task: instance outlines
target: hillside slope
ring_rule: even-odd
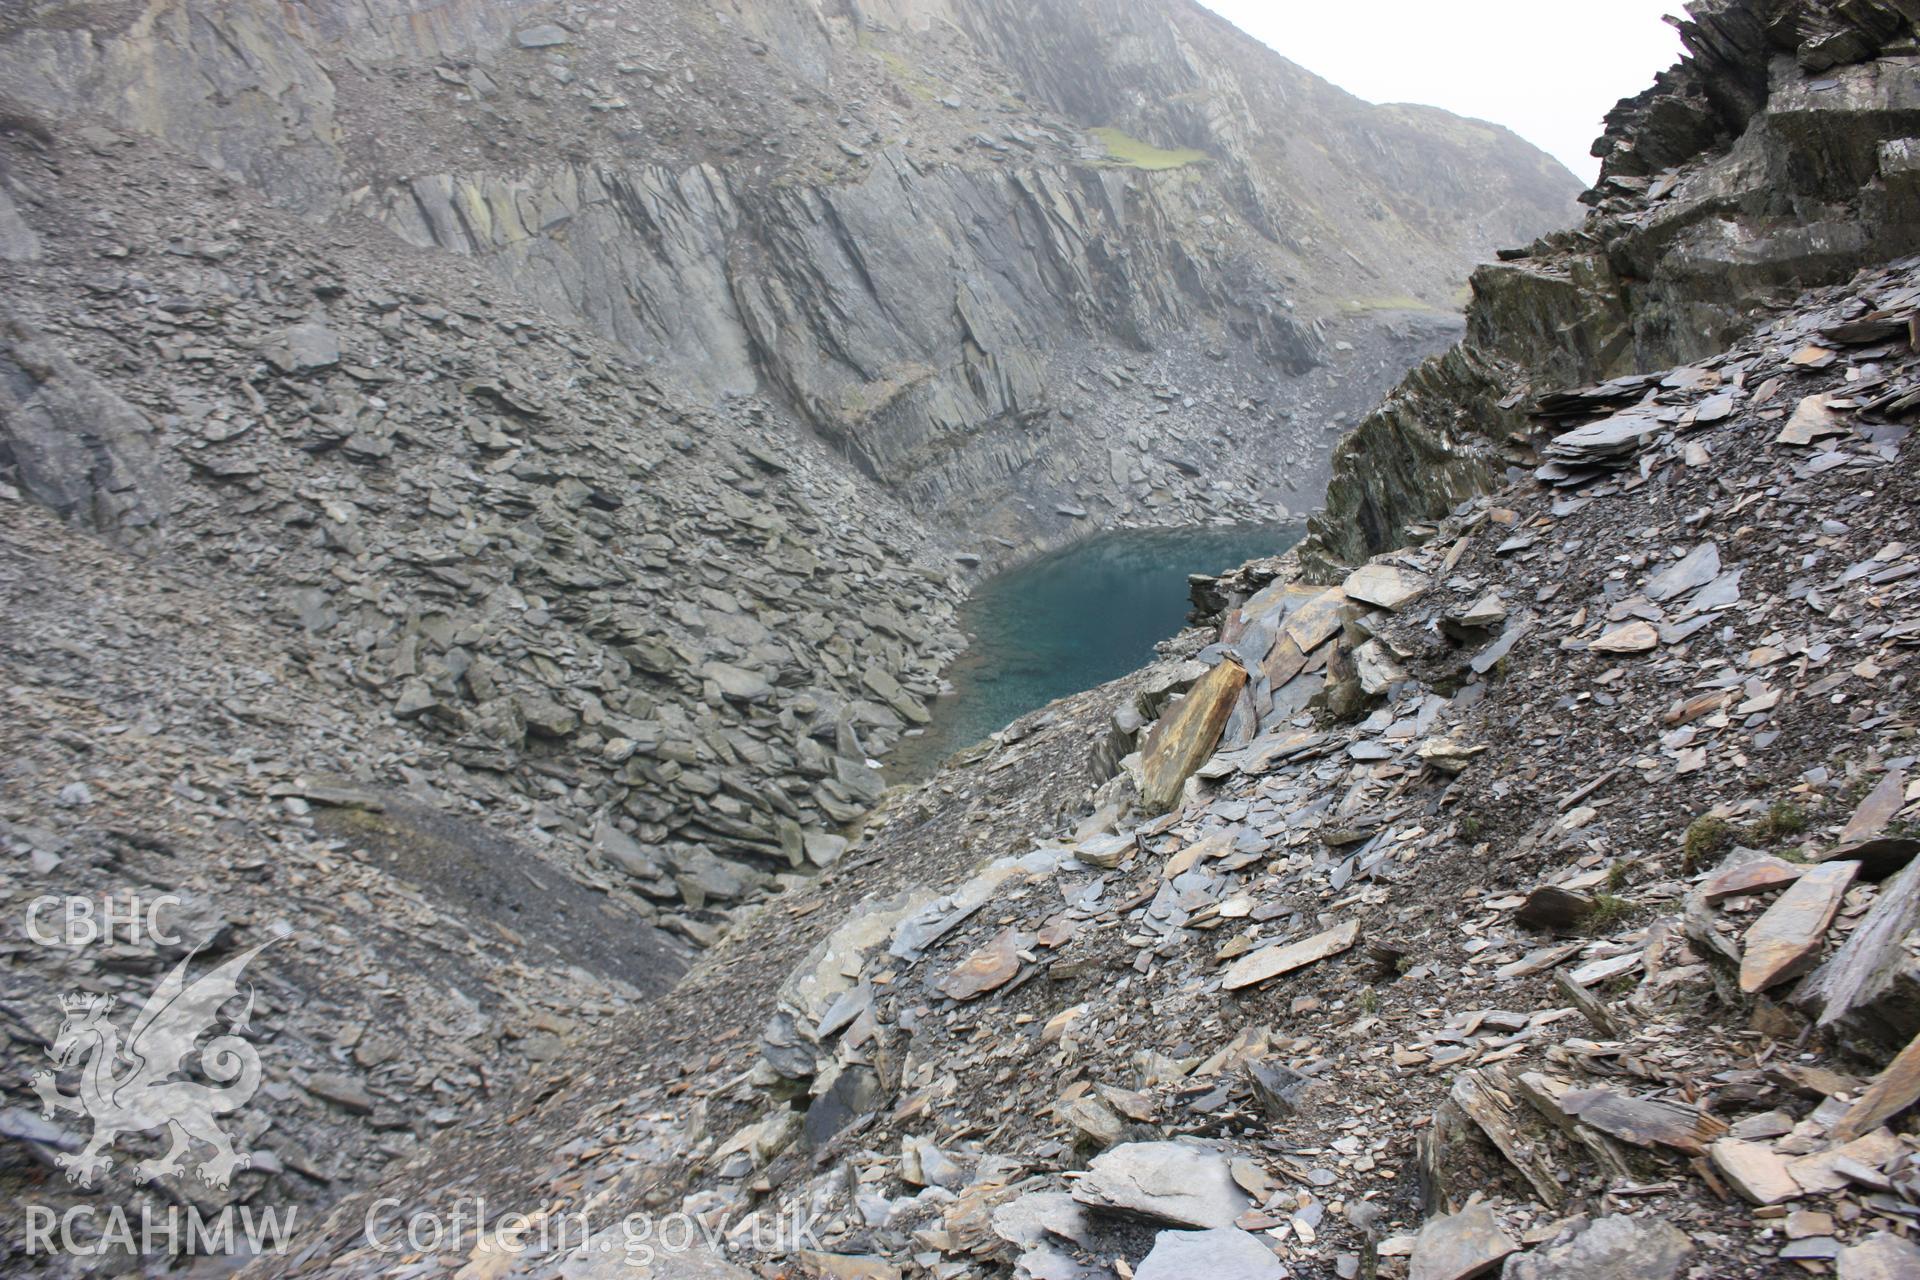
[[[387,1184],[405,1212],[437,1213],[473,1193],[524,1223],[409,1261],[421,1274],[619,1276],[636,1223],[684,1222],[690,1247],[652,1257],[664,1277],[998,1275],[1150,1280],[1201,1275],[1541,1280],[1909,1276],[1920,1270],[1919,789],[1911,669],[1920,629],[1913,424],[1920,401],[1920,269],[1907,201],[1916,13],[1898,4],[1703,0],[1687,28],[1693,59],[1615,114],[1595,219],[1483,272],[1470,343],[1421,371],[1344,446],[1335,503],[1305,561],[1260,562],[1198,587],[1206,622],[1129,679],[1032,714],[882,809],[846,862],[719,943],[669,996],[578,1041],[578,1068],[427,1152]],[[364,1199],[348,1201],[304,1254],[262,1264],[260,1275],[378,1274],[393,1261],[362,1234]],[[567,1257],[547,1223],[583,1226],[594,1247]]]
[[[512,1231],[469,1234],[416,1262],[421,1274],[617,1276],[650,1256],[661,1277],[988,1275],[1147,1276],[1470,1276],[1491,1265],[1534,1280],[1784,1278],[1837,1258],[1841,1277],[1912,1275],[1920,1191],[1914,974],[1920,919],[1912,670],[1920,626],[1911,404],[1920,402],[1920,258],[1811,295],[1725,352],[1650,378],[1643,408],[1560,433],[1567,453],[1599,435],[1615,442],[1589,476],[1562,484],[1523,480],[1463,505],[1426,548],[1399,548],[1329,590],[1297,583],[1285,561],[1257,563],[1208,587],[1220,611],[1145,672],[1031,715],[883,811],[848,865],[776,903],[706,956],[672,994],[578,1042],[573,1069],[431,1149],[387,1183],[383,1223],[483,1196]],[[382,1275],[395,1256],[364,1235],[365,1198],[347,1202],[304,1254],[262,1265],[260,1275]],[[677,1252],[644,1234],[673,1221]]]
[[[1514,136],[1423,113],[1367,107],[1281,60],[1185,0],[1144,6],[1079,0],[861,6],[746,0],[713,9],[637,1],[592,5],[334,0],[288,8],[232,1],[208,5],[27,4],[0,34],[0,85],[55,128],[91,117],[173,144],[309,218],[368,217],[409,243],[471,257],[550,314],[592,327],[705,402],[764,394],[925,515],[954,517],[970,540],[1058,541],[1076,528],[1057,504],[1160,522],[1312,505],[1327,421],[1362,412],[1454,309],[1461,278],[1492,245],[1559,226],[1578,184]]]
[[[0,11],[0,836],[7,856],[0,1177],[8,1215],[30,1206],[323,1205],[377,1178],[569,1058],[577,1036],[671,988],[701,949],[840,860],[886,784],[874,762],[921,722],[960,643],[953,611],[979,572],[1107,524],[1272,518],[1315,502],[1332,426],[1458,331],[1445,307],[1484,244],[1555,224],[1573,184],[1512,138],[1363,107],[1183,5],[903,6],[379,0],[25,0]],[[252,1023],[263,1039],[263,1083],[240,1136],[259,1158],[220,1187],[178,1168],[137,1180],[165,1137],[125,1138],[96,1188],[68,1186],[86,1122],[40,1112],[37,1084],[75,991],[133,1010],[182,956],[167,943],[123,935],[104,948],[42,946],[23,923],[39,897],[183,892],[203,961],[260,952]],[[990,37],[1007,25],[1111,67],[1093,113]]]

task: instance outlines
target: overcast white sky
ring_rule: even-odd
[[[1200,0],[1297,64],[1371,102],[1431,105],[1504,125],[1556,156],[1585,181],[1597,179],[1599,163],[1587,154],[1602,130],[1602,118],[1620,98],[1640,93],[1683,52],[1677,33],[1661,18],[1682,11],[1682,0],[1370,0],[1352,7],[1322,0]]]

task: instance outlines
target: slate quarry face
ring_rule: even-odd
[[[1343,104],[1208,17],[1179,6],[965,0],[854,26],[750,0],[712,23],[674,8],[317,2],[99,13],[86,34],[0,22],[0,195],[0,826],[13,912],[42,891],[181,890],[184,917],[213,952],[277,937],[254,1011],[267,1076],[246,1137],[260,1155],[229,1189],[132,1186],[128,1144],[108,1198],[317,1206],[382,1181],[411,1209],[477,1179],[528,1212],[674,1205],[721,1217],[820,1208],[823,1237],[777,1264],[866,1277],[926,1266],[1098,1277],[1120,1256],[1141,1276],[1353,1273],[1375,1252],[1415,1275],[1579,1276],[1826,1264],[1847,1280],[1911,1271],[1920,1077],[1910,689],[1917,576],[1910,458],[1920,280],[1888,258],[1915,238],[1911,13],[1887,2],[1698,5],[1691,66],[1613,116],[1589,236],[1552,235],[1481,274],[1468,343],[1421,370],[1345,445],[1305,584],[1254,566],[1209,584],[1215,618],[1154,669],[1028,718],[919,789],[892,796],[870,762],[927,718],[972,575],[1100,524],[1268,519],[1315,504],[1325,449],[1449,329],[1432,315],[1335,317],[1371,278],[1446,308],[1487,227],[1519,245],[1558,222],[1571,182],[1510,140],[1426,115]],[[37,1052],[74,983],[132,998],[175,958],[157,941],[68,958],[13,940],[10,1035]],[[38,1189],[85,1135],[39,1112],[19,1073],[0,1130]],[[302,1267],[374,1272],[349,1212],[305,1239]],[[1300,203],[1351,238],[1352,259],[1288,245]],[[686,1274],[746,1274],[738,1240],[676,1261]],[[553,1262],[486,1252],[437,1260],[511,1275]],[[1729,836],[1694,865],[1682,847],[1703,816]]]

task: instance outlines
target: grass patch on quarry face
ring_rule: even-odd
[[[886,67],[896,81],[921,101],[931,103],[936,97],[934,87],[917,67],[899,54],[891,51],[870,48],[869,52]]]
[[[1163,171],[1179,169],[1211,160],[1205,152],[1187,148],[1171,150],[1160,148],[1117,129],[1101,127],[1089,131],[1107,150],[1109,159],[1128,167],[1151,171]]]
[[[1368,314],[1380,312],[1403,311],[1433,312],[1440,309],[1431,304],[1407,295],[1367,297],[1346,300],[1341,305],[1341,311],[1351,315]]]

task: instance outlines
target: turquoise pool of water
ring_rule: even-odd
[[[932,706],[934,721],[921,737],[908,737],[887,757],[885,772],[891,781],[907,781],[930,774],[945,757],[988,736],[1029,711],[1128,673],[1152,659],[1154,645],[1183,629],[1189,609],[1188,576],[1197,573],[1220,573],[1254,558],[1282,553],[1301,539],[1302,529],[1288,525],[1211,527],[1111,533],[1084,540],[988,580],[964,605],[961,620],[971,644],[947,675],[955,690]]]

